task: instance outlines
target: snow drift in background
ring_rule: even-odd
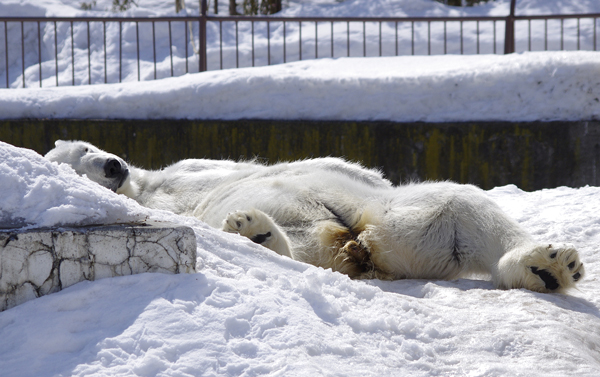
[[[21,88],[40,88],[40,78],[43,87],[97,84],[142,81],[178,76],[199,70],[199,60],[193,49],[198,47],[199,24],[195,19],[188,25],[182,21],[174,20],[170,22],[73,22],[8,22],[0,27],[0,45],[7,39],[7,54],[0,47],[0,87]],[[226,68],[260,66],[318,58],[358,57],[456,54],[501,54],[504,50],[504,21],[458,22],[371,22],[297,23],[267,22],[231,21],[208,21],[207,26],[207,70]],[[283,0],[283,11],[276,16],[369,17],[408,17],[507,16],[509,11],[510,0],[491,1],[471,7],[453,7],[431,0],[347,0],[342,2],[334,0]],[[112,0],[97,0],[90,10],[84,11],[81,4],[93,4],[91,0],[2,0],[0,4],[0,16],[19,17],[146,17],[175,16],[174,1],[142,0],[125,12],[111,12]],[[574,50],[597,50],[600,20],[592,18],[583,19],[515,21],[515,51]],[[519,0],[516,9],[517,15],[536,15],[600,13],[600,2],[593,0]],[[187,9],[177,15],[198,16],[199,0],[186,0]],[[228,0],[219,0],[219,15],[228,15]],[[209,1],[209,13],[214,12],[214,1]],[[21,48],[22,34],[24,39],[25,53]]]
[[[160,119],[171,118],[206,119],[240,119],[383,120],[403,122],[582,120],[600,119],[600,52],[544,52],[506,55],[321,59],[273,66],[201,73],[149,82],[23,90],[0,90],[0,118],[85,118]]]

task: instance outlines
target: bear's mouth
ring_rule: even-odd
[[[121,175],[121,177],[116,189],[115,190],[116,193],[116,190],[122,187],[122,186],[125,182],[129,176],[129,171],[128,169],[124,169]]]

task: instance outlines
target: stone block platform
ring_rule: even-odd
[[[0,229],[0,312],[32,299],[55,292],[81,281],[136,274],[147,272],[178,273],[195,273],[196,253],[196,240],[192,228],[169,223],[145,222],[137,224],[127,224],[18,230],[14,229]]]

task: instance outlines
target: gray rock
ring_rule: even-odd
[[[81,281],[136,274],[147,272],[178,273],[195,273],[196,255],[196,240],[192,228],[169,223],[145,222],[137,224],[119,224],[111,225],[33,229],[0,229],[0,312],[37,297],[58,291]]]

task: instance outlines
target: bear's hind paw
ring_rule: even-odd
[[[556,246],[550,244],[547,246],[541,246],[534,249],[527,259],[527,265],[528,269],[531,274],[528,278],[526,288],[543,293],[560,292],[572,287],[584,276],[585,272],[583,265],[579,259],[577,250],[570,246],[566,245]]]

